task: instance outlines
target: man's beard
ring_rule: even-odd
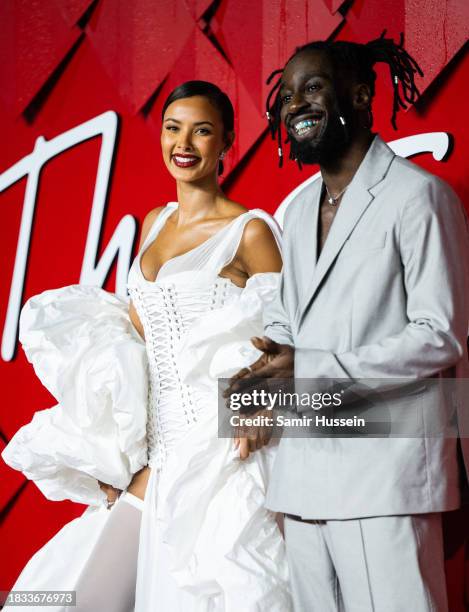
[[[324,164],[338,158],[347,147],[350,141],[350,133],[346,123],[344,126],[340,121],[338,113],[328,117],[326,127],[324,131],[317,139],[298,142],[290,134],[290,145],[293,158],[303,164]]]

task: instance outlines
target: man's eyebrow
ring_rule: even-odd
[[[195,126],[197,126],[205,124],[212,125],[210,126],[214,127],[214,124],[211,122],[207,120],[208,121],[202,121],[194,123]],[[163,122],[172,121],[179,124],[182,122],[178,120],[170,117],[166,118]]]
[[[322,72],[312,72],[314,73],[307,74],[302,80],[303,83],[313,78],[321,78],[329,80],[332,78],[329,74]],[[280,90],[288,89],[283,81],[281,81],[280,88]]]

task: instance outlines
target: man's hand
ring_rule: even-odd
[[[228,388],[224,391],[224,397],[227,398],[233,393],[237,393],[245,391],[252,386],[255,380],[261,378],[293,378],[294,374],[294,348],[286,344],[279,344],[267,337],[259,338],[255,337],[251,339],[252,344],[259,350],[263,351],[263,355],[249,368],[244,368],[241,370],[230,379]]]
[[[239,448],[240,454],[240,458],[243,460],[248,458],[250,453],[261,448],[269,443],[272,433],[272,425],[268,424],[273,416],[272,410],[262,410],[246,417],[240,417],[251,419],[258,417],[264,420],[264,424],[254,426],[252,425],[241,425],[237,427],[234,439],[235,448]]]

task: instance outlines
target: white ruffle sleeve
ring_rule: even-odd
[[[250,342],[250,337],[263,335],[263,309],[275,296],[280,280],[280,273],[259,273],[249,278],[245,287],[238,299],[224,307],[200,317],[190,330],[180,352],[180,370],[185,382],[204,390],[209,391],[214,389],[214,379],[231,377],[240,369],[251,364],[259,358],[261,354]]]
[[[69,500],[90,505],[101,504],[107,497],[98,486],[98,480],[120,489],[127,488],[133,474],[147,464],[146,428],[148,388],[147,362],[145,345],[133,327],[128,315],[128,301],[97,287],[73,285],[44,292],[28,300],[21,312],[19,337],[26,355],[40,380],[59,402],[56,406],[35,413],[32,421],[17,432],[2,453],[3,460],[11,467],[21,471],[51,500]]]

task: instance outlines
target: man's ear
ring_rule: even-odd
[[[354,109],[359,110],[369,110],[371,103],[371,93],[370,88],[367,84],[362,83],[354,85],[352,92],[352,97],[353,105]]]

